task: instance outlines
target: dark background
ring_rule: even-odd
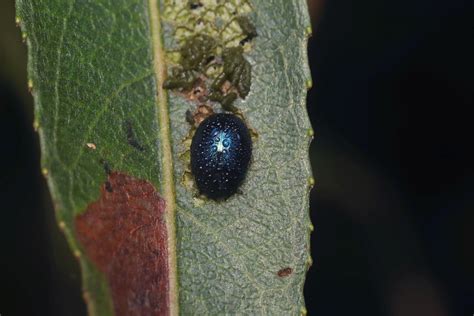
[[[395,1],[377,0],[316,0],[310,2],[314,35],[308,43],[314,86],[308,95],[308,110],[316,135],[309,151],[317,184],[312,192],[311,212],[315,230],[312,236],[312,254],[314,261],[305,286],[305,295],[309,315],[473,315],[474,311],[474,209],[474,155],[471,150],[473,117],[470,113],[474,102],[473,32],[474,10],[472,1],[410,0]],[[52,209],[45,182],[41,176],[38,139],[32,128],[32,100],[26,88],[26,47],[22,44],[20,30],[14,26],[14,1],[0,0],[0,315],[85,315],[85,309],[81,297],[77,266],[54,222]]]

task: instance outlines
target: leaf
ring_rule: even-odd
[[[310,31],[305,0],[209,0],[193,1],[151,0],[49,1],[17,0],[17,22],[21,25],[29,50],[29,84],[35,100],[35,127],[40,135],[43,169],[55,204],[57,219],[82,267],[84,295],[91,315],[128,314],[258,314],[285,315],[305,313],[303,291],[304,278],[311,261],[309,254],[309,235],[311,228],[308,212],[308,194],[312,183],[308,158],[308,147],[312,134],[305,109],[306,88],[311,84],[306,57],[306,41]],[[224,201],[215,201],[199,197],[189,174],[189,145],[193,129],[185,120],[187,110],[194,110],[200,102],[184,91],[162,89],[166,75],[179,68],[179,50],[196,32],[213,38],[226,47],[243,46],[244,62],[251,65],[251,81],[246,67],[240,68],[232,64],[232,72],[220,76],[218,91],[224,91],[226,79],[244,92],[250,80],[250,92],[239,97],[233,104],[254,134],[253,159],[240,193]],[[180,76],[199,73],[209,80],[217,78],[223,67],[204,73],[202,60],[191,72],[182,72]],[[219,103],[206,100],[217,111],[221,110]],[[210,46],[217,57],[223,48]]]

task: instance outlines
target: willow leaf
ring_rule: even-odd
[[[306,272],[310,264],[308,198],[312,182],[308,158],[308,147],[312,134],[305,107],[306,91],[311,83],[306,58],[306,41],[311,31],[305,0],[85,0],[17,0],[17,18],[29,51],[29,83],[35,102],[35,126],[40,136],[43,172],[48,181],[59,224],[81,266],[84,295],[91,315],[151,314],[188,315],[245,314],[293,315],[304,314],[303,286]],[[196,109],[204,104],[207,110],[221,112],[225,106],[243,119],[252,133],[253,153],[249,171],[238,193],[225,200],[215,201],[199,195],[189,170],[189,148],[194,128],[184,119],[192,113],[197,126],[204,114]],[[194,60],[196,45],[188,45],[196,35],[211,37],[213,42]],[[192,54],[183,53],[188,47]]]

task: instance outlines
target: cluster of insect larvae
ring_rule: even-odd
[[[165,81],[163,87],[167,89],[177,90],[183,92],[189,91],[205,82],[211,86],[207,90],[207,100],[220,103],[224,110],[235,113],[237,110],[233,105],[234,101],[239,97],[245,99],[250,90],[251,82],[251,64],[243,57],[243,46],[258,35],[254,26],[246,16],[239,16],[235,18],[239,25],[244,37],[240,42],[240,46],[230,47],[226,47],[219,41],[207,35],[199,34],[191,36],[179,49],[180,61],[179,65],[171,69],[171,73]]]
[[[188,91],[194,88],[198,82],[206,81],[206,75],[210,69],[219,67],[223,70],[211,83],[208,95],[209,100],[219,102],[226,111],[236,112],[233,103],[238,97],[245,98],[249,93],[251,82],[251,66],[247,60],[243,57],[243,49],[241,46],[229,48],[224,48],[221,57],[217,57],[211,53],[217,50],[216,43],[212,38],[202,35],[197,35],[190,39],[180,50],[180,54],[182,61],[180,66],[173,68],[171,75],[164,81],[164,88],[169,89],[176,89],[180,91]]]
[[[250,163],[252,151],[252,141],[249,130],[242,118],[242,114],[233,104],[238,98],[245,99],[249,93],[251,85],[251,64],[245,59],[243,46],[257,35],[255,28],[246,16],[239,16],[235,18],[239,25],[244,37],[239,46],[227,47],[218,40],[207,35],[199,34],[191,36],[179,49],[180,61],[178,65],[172,68],[170,74],[163,84],[163,88],[178,91],[191,100],[199,101],[194,112],[186,111],[186,119],[192,126],[191,132],[192,140],[190,148],[191,156],[190,166],[195,182],[200,194],[215,200],[224,200],[237,192],[245,177]],[[231,113],[215,113],[214,104],[220,104],[222,111]]]

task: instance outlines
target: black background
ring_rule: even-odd
[[[309,56],[314,85],[308,96],[308,111],[316,134],[310,152],[316,185],[312,192],[311,214],[315,229],[312,238],[313,267],[309,271],[305,289],[306,304],[310,315],[472,315],[474,311],[474,270],[473,249],[474,199],[472,138],[473,74],[473,1],[434,1],[329,0],[310,2],[313,24],[313,36],[309,42]],[[15,28],[13,2],[2,0],[0,18],[0,181],[0,315],[84,315],[85,309],[81,297],[77,267],[53,221],[53,213],[45,182],[41,176],[38,139],[32,128],[32,100],[26,89],[26,59],[19,29]]]

